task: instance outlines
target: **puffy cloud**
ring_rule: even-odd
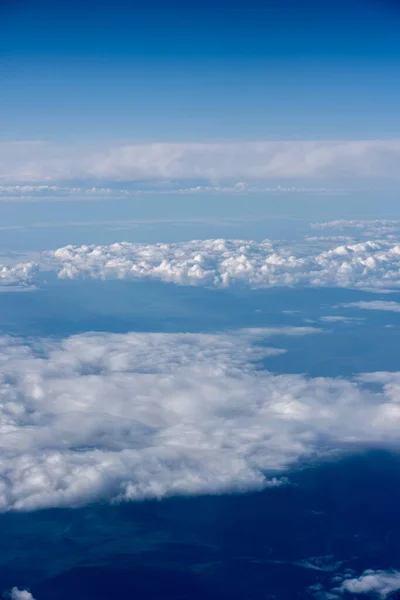
[[[67,246],[47,254],[50,266],[62,278],[133,279],[148,278],[188,285],[201,285],[223,287],[238,284],[261,288],[273,286],[320,286],[387,289],[400,287],[400,244],[384,241],[368,241],[360,243],[343,245],[321,252],[308,254],[296,254],[292,250],[265,240],[261,242],[217,239],[166,244],[145,245],[124,242],[105,246]]]
[[[271,178],[353,176],[357,177],[384,176],[397,176],[400,157],[400,140],[352,140],[348,141],[294,141],[227,143],[160,143],[89,148],[81,146],[58,146],[54,144],[36,142],[0,143],[0,181],[24,183],[65,181],[69,180],[102,179],[110,181],[124,181],[158,179],[193,179],[214,180],[232,178]]]
[[[5,287],[20,286],[25,287],[30,285],[37,271],[37,265],[32,262],[25,262],[12,265],[0,265],[0,288]]]
[[[35,600],[33,596],[29,591],[25,590],[21,590],[16,587],[15,587],[11,589],[10,596],[9,596],[11,600]]]
[[[373,593],[378,595],[382,598],[386,598],[391,593],[400,589],[400,572],[396,571],[380,571],[366,570],[360,577],[354,578],[350,576],[344,579],[340,586],[338,591],[343,592],[348,592],[354,594],[369,594]]]
[[[316,459],[332,451],[348,451],[352,448],[397,444],[400,421],[400,374],[380,373],[352,380],[308,377],[300,375],[276,375],[259,368],[260,360],[281,351],[265,347],[262,341],[272,335],[311,334],[312,329],[247,330],[223,334],[83,334],[60,340],[35,340],[28,345],[21,340],[5,337],[0,339],[0,510],[30,510],[46,507],[80,505],[98,500],[132,500],[178,494],[221,493],[229,490],[244,491],[279,484],[282,473],[300,458]],[[377,393],[369,384],[372,378],[382,389]]]
[[[344,596],[347,597],[355,595],[357,596],[366,595],[370,598],[378,598],[385,599],[393,596],[391,595],[400,589],[400,572],[393,570],[376,570],[368,569],[359,576],[355,576],[354,572],[349,571],[345,574],[336,576],[333,580],[334,587],[329,591],[324,590],[322,586],[318,584],[309,589],[321,600],[338,600]]]
[[[86,245],[80,246],[67,246],[41,255],[35,264],[30,262],[0,267],[0,287],[19,284],[25,286],[35,280],[37,271],[54,271],[61,278],[125,279],[129,280],[154,279],[177,284],[222,287],[241,285],[257,288],[280,286],[345,287],[385,291],[400,288],[400,244],[388,241],[370,241],[341,245],[318,252],[314,246],[305,245],[300,251],[266,240],[260,242],[244,240],[211,239],[174,243],[161,243],[149,245],[123,242],[105,246]]]
[[[392,312],[400,312],[400,303],[393,301],[360,301],[356,302],[348,303],[343,303],[340,305],[341,307],[356,308],[366,310],[372,310]]]

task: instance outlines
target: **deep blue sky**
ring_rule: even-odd
[[[45,139],[76,141],[182,141],[343,138],[392,138],[399,136],[400,124],[398,109],[400,102],[400,10],[392,0],[289,0],[192,2],[149,0],[145,2],[95,1],[1,0],[0,5],[0,128],[2,140]]]

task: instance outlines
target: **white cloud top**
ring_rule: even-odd
[[[370,241],[339,246],[316,254],[299,255],[289,248],[278,247],[267,240],[263,242],[215,239],[211,240],[149,245],[129,243],[118,243],[108,246],[67,246],[48,254],[52,268],[56,270],[61,278],[129,279],[134,280],[146,278],[187,285],[200,285],[222,287],[238,284],[258,288],[276,286],[316,286],[363,288],[398,288],[400,284],[400,244],[384,241]],[[313,251],[311,246],[306,250]]]
[[[379,290],[398,289],[400,285],[400,243],[380,240],[341,245],[319,252],[310,244],[304,245],[302,252],[267,240],[260,242],[244,240],[211,239],[174,243],[161,243],[149,245],[123,242],[105,246],[86,245],[80,246],[67,246],[41,255],[37,264],[30,262],[13,265],[0,265],[0,286],[25,285],[34,282],[39,271],[53,271],[61,278],[71,279],[82,278],[134,280],[158,280],[175,284],[214,287],[225,287],[240,285],[256,288],[297,286],[358,288]]]
[[[301,458],[316,458],[331,450],[350,450],[361,446],[397,444],[400,419],[399,374],[377,373],[352,381],[336,378],[308,378],[301,375],[276,375],[256,368],[260,358],[281,352],[260,345],[263,339],[274,334],[309,334],[315,330],[290,328],[281,330],[250,330],[227,334],[84,334],[58,341],[48,340],[37,341],[30,347],[13,338],[1,337],[0,426],[0,510],[32,510],[45,507],[76,506],[98,500],[139,499],[177,494],[217,493],[255,489],[280,482],[273,477]],[[370,381],[382,386],[380,393],[367,389]]]
[[[40,142],[0,143],[0,181],[3,185],[31,183],[49,184],[59,181],[95,179],[111,181],[125,181],[161,179],[200,179],[212,181],[233,178],[286,178],[351,176],[355,177],[388,176],[398,177],[400,157],[400,140],[350,140],[346,141],[288,141],[232,143],[160,143],[137,145],[87,147],[79,146],[63,146]]]
[[[23,287],[30,284],[37,271],[37,265],[32,262],[27,262],[11,265],[4,265],[0,264],[0,288],[6,286],[14,286],[19,285]]]

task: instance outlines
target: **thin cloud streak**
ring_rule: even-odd
[[[73,145],[68,146],[46,143],[0,143],[0,181],[5,185],[12,183],[24,184],[37,182],[48,184],[61,181],[88,180],[124,181],[193,179],[213,182],[239,177],[248,179],[336,177],[398,177],[400,160],[400,140],[351,140],[347,141],[278,141],[235,143],[156,143],[152,144],[88,147]]]

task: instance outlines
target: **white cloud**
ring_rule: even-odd
[[[16,339],[4,337],[0,339],[1,378],[0,383],[0,510],[28,510],[56,506],[76,506],[98,500],[131,500],[175,494],[220,493],[230,490],[242,491],[280,484],[274,477],[301,458],[317,459],[332,451],[347,451],[373,445],[397,445],[400,422],[400,374],[381,373],[363,376],[355,380],[305,377],[301,375],[275,375],[256,367],[260,359],[276,354],[279,350],[264,347],[260,342],[272,335],[310,334],[313,329],[246,330],[228,334],[84,334],[61,340],[36,340],[31,347]],[[383,388],[379,393],[368,389],[371,378]]]
[[[30,262],[0,267],[0,285],[26,284],[35,281],[35,276],[38,272],[53,271],[61,278],[82,278],[139,280],[154,279],[177,284],[217,287],[240,285],[256,288],[299,286],[357,288],[383,292],[400,288],[400,244],[388,241],[371,241],[337,246],[320,252],[315,245],[305,245],[296,250],[268,240],[261,241],[213,239],[173,243],[160,243],[151,245],[123,242],[105,246],[86,245],[80,246],[66,246],[39,256],[36,263]]]
[[[134,186],[122,188],[121,187],[77,186],[37,185],[28,184],[22,185],[0,185],[0,201],[29,201],[82,200],[95,199],[93,200],[116,199],[154,194],[174,195],[183,194],[285,194],[345,194],[345,190],[316,187],[276,186],[250,185],[244,182],[209,185],[197,185],[186,187],[181,180],[177,182],[163,182],[155,179],[153,182],[146,182],[146,188]]]
[[[348,229],[352,229],[361,230],[363,236],[372,237],[384,237],[388,239],[398,236],[400,229],[400,220],[376,219],[371,220],[336,220],[325,222],[317,222],[311,224],[311,228],[320,230],[333,229],[343,230]]]
[[[0,264],[0,287],[5,286],[8,288],[15,286],[29,286],[31,283],[37,271],[37,266],[32,262],[27,262],[23,263],[19,263],[12,265],[4,265]]]
[[[392,312],[400,312],[400,303],[393,301],[360,301],[356,302],[348,303],[343,303],[339,306],[343,307],[363,309],[364,310],[372,310]]]
[[[35,600],[31,593],[29,591],[25,590],[21,590],[16,587],[13,587],[10,593],[10,599],[13,600]]]
[[[320,321],[330,323],[342,322],[344,323],[355,322],[359,322],[364,320],[360,318],[348,317],[332,315],[333,316],[328,315],[330,316],[324,316],[320,317]]]
[[[336,576],[333,580],[334,587],[329,591],[324,590],[322,586],[318,584],[310,588],[310,591],[314,591],[317,598],[331,600],[337,600],[344,596],[347,598],[349,594],[358,596],[366,595],[370,598],[379,598],[383,600],[387,598],[394,592],[400,590],[400,572],[393,570],[376,570],[368,569],[357,577],[354,573],[350,571],[343,575]]]
[[[81,146],[62,146],[54,144],[25,142],[0,144],[0,179],[5,183],[47,183],[51,182],[92,179],[102,179],[110,181],[130,181],[144,179],[200,179],[212,181],[233,178],[288,178],[350,176],[359,177],[384,176],[398,176],[400,157],[400,140],[351,140],[347,141],[292,141],[232,143],[159,143],[138,145],[104,146],[88,148]]]
[[[334,242],[343,243],[354,243],[354,238],[353,238],[349,236],[305,236],[305,240],[309,242],[325,242],[336,243]]]
[[[369,594],[374,593],[378,595],[382,598],[386,598],[390,593],[400,589],[400,572],[396,571],[380,571],[366,570],[360,577],[356,578],[349,577],[343,581],[339,588],[340,592],[349,592],[355,594]]]
[[[262,242],[217,239],[211,240],[149,245],[126,243],[118,243],[108,246],[68,246],[47,254],[50,268],[56,270],[61,278],[87,277],[101,279],[136,279],[148,278],[188,285],[201,285],[223,287],[238,284],[258,288],[274,286],[322,286],[377,289],[396,288],[400,286],[400,245],[391,242],[373,241],[338,246],[320,253],[295,255],[294,251],[266,240]],[[313,253],[313,248],[306,248]]]

